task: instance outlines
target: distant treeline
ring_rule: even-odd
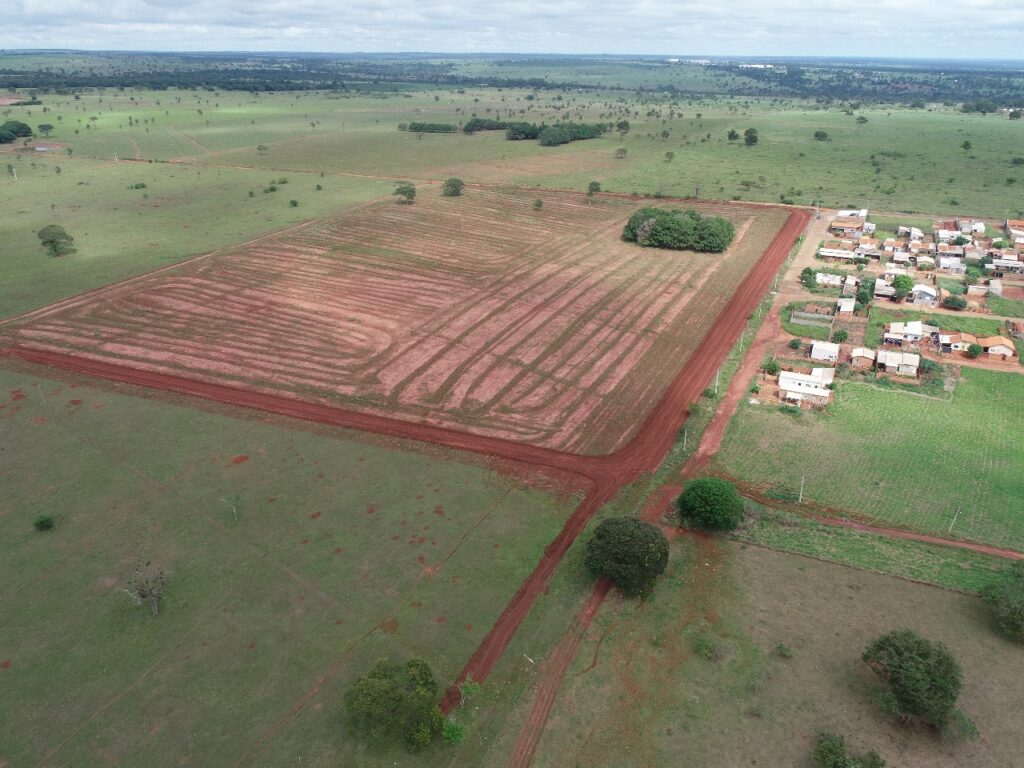
[[[600,137],[607,129],[607,125],[600,123],[591,124],[583,123],[560,123],[552,125],[540,125],[524,122],[508,123],[506,131],[506,138],[510,140],[528,140],[537,139],[542,146],[554,146],[569,143],[574,141]]]
[[[452,133],[456,132],[456,126],[452,124],[424,122],[411,122],[407,124],[399,124],[399,130],[408,130],[409,132],[424,133]]]

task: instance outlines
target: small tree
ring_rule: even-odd
[[[771,376],[778,376],[781,370],[781,367],[777,361],[773,358],[767,358],[762,365],[762,370],[767,374]]]
[[[834,331],[832,338],[833,342],[841,344],[845,342],[848,338],[848,331],[841,329]]]
[[[827,131],[819,130],[814,132],[814,138],[819,141],[827,141],[829,137]]]
[[[442,188],[442,196],[452,197],[461,196],[465,185],[461,179],[453,176],[445,181]]]
[[[618,159],[624,159],[628,153],[627,149],[623,147],[618,147],[615,152],[615,157]]]
[[[754,128],[747,128],[744,133],[744,142],[746,146],[753,146],[757,144],[759,140],[758,131]]]
[[[942,306],[949,309],[958,310],[962,310],[966,308],[968,304],[966,298],[960,295],[950,294],[943,299]]]
[[[160,599],[166,589],[168,578],[164,571],[153,566],[149,560],[138,563],[124,591],[130,596],[136,605],[148,604],[153,616],[158,615]]]
[[[734,129],[730,129],[727,134],[727,139],[731,142],[739,140],[740,136],[739,132]]]
[[[984,348],[980,344],[976,343],[971,343],[968,347],[966,351],[967,356],[972,359],[977,358],[984,352]]]
[[[53,530],[55,524],[52,516],[45,514],[39,514],[33,521],[33,526],[37,531],[42,532]]]
[[[897,275],[893,281],[892,286],[894,290],[893,296],[897,299],[901,299],[907,296],[913,288],[914,282],[912,278],[908,275]]]
[[[289,206],[294,208],[299,206],[299,202],[295,199],[291,199],[290,201],[289,199]]]
[[[675,154],[673,151],[667,151],[664,156],[666,162],[671,162],[674,160]]]
[[[54,125],[47,123],[45,123],[38,126],[39,131],[47,138],[54,129]]]
[[[727,480],[711,477],[695,479],[687,484],[677,501],[677,507],[683,523],[706,529],[731,530],[738,526],[743,517],[743,502],[735,486]]]
[[[668,561],[668,542],[664,535],[657,527],[632,517],[610,517],[599,524],[587,545],[585,565],[595,576],[608,578],[627,595],[634,596],[647,594],[657,577],[664,571]]]
[[[966,152],[966,151],[970,151],[972,148],[972,144],[970,141],[966,140],[959,146]]]
[[[1017,641],[1024,642],[1024,562],[1015,562],[999,581],[990,585],[983,591],[982,596],[993,609],[999,626]]]
[[[601,192],[601,185],[598,181],[593,181],[588,184],[587,191],[587,197],[593,197],[594,194]]]
[[[955,705],[962,686],[962,673],[958,663],[942,643],[929,641],[910,630],[895,630],[878,638],[867,647],[862,656],[863,661],[887,684],[888,690],[882,696],[883,706],[906,723],[915,717],[945,732],[957,713]],[[960,718],[969,723],[962,713]]]
[[[37,235],[41,242],[47,249],[51,255],[57,257],[66,255],[76,252],[72,246],[74,239],[60,225],[47,225],[39,230]]]
[[[801,271],[799,279],[802,285],[807,288],[813,288],[816,283],[816,273],[813,267],[807,266]]]
[[[416,188],[411,182],[401,182],[396,185],[393,194],[399,197],[401,203],[408,204],[412,204],[416,196]]]
[[[789,348],[793,350],[800,350],[802,346],[802,341],[798,338],[792,338],[788,343]]]
[[[535,210],[540,211],[543,207],[543,200],[541,199],[536,199],[533,204],[534,211]]]
[[[819,734],[816,746],[812,755],[816,768],[885,768],[886,763],[876,752],[872,751],[860,758],[856,758],[849,756],[844,738],[836,734],[824,732]]]

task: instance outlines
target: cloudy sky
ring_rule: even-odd
[[[59,48],[139,50],[210,50],[532,52],[670,54],[822,55],[953,58],[1024,58],[1024,3],[1020,0],[958,0],[941,4],[928,0],[705,0],[508,0],[473,2],[450,0],[14,0],[7,2],[0,30],[0,48]]]

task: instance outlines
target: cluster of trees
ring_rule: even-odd
[[[14,120],[9,120],[0,125],[0,144],[8,143],[12,143],[18,138],[27,138],[33,136],[32,128],[27,124],[23,122]]]
[[[816,768],[885,768],[886,763],[874,750],[859,758],[850,756],[844,738],[839,735],[825,732],[820,734],[812,756]]]
[[[506,121],[474,117],[467,121],[463,127],[463,132],[467,134],[472,134],[479,131],[496,130],[505,130],[509,127],[510,123]]]
[[[418,752],[430,745],[443,731],[444,718],[437,704],[439,687],[428,664],[420,659],[412,659],[403,664],[379,661],[366,676],[356,681],[345,693],[344,702],[349,726],[353,734],[381,746],[400,740],[409,752]]]
[[[456,132],[456,126],[451,124],[424,122],[411,122],[406,125],[405,129],[411,132],[420,133],[452,133]],[[399,128],[401,131],[404,124],[400,124]]]
[[[58,225],[47,225],[39,230],[37,235],[43,245],[52,256],[58,257],[68,255],[75,252],[73,246],[74,238],[68,234],[64,228]]]
[[[994,100],[988,99],[981,99],[974,101],[967,101],[963,102],[960,108],[961,112],[966,113],[979,113],[983,114],[994,113],[999,109],[999,105]]]
[[[635,242],[642,246],[719,253],[725,251],[731,243],[735,234],[735,228],[731,222],[721,217],[703,216],[693,210],[684,211],[645,207],[634,213],[627,222],[623,232],[623,240]]]
[[[550,125],[541,125],[525,122],[515,122],[507,124],[506,138],[510,140],[538,140],[542,146],[554,146],[569,143],[573,141],[590,139],[600,137],[607,129],[606,125],[601,123],[592,124],[567,122]]]

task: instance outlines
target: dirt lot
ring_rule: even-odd
[[[720,541],[684,537],[675,543],[670,570],[648,602],[623,601],[614,595],[592,625],[564,685],[534,759],[533,766],[591,765],[640,766],[804,766],[819,729],[843,732],[855,752],[877,749],[892,768],[1019,765],[1024,736],[1015,725],[1024,664],[1020,648],[991,632],[983,604],[975,598],[836,565]],[[979,741],[946,745],[925,730],[900,727],[881,715],[870,694],[874,679],[858,658],[869,640],[894,627],[908,627],[947,644],[963,665],[965,683],[960,704],[979,726]],[[699,636],[706,636],[717,650],[718,660],[708,660],[693,650]],[[774,650],[782,643],[793,652],[785,659]]]
[[[543,210],[532,209],[536,191],[473,190],[463,199],[447,199],[426,191],[412,207],[383,202],[282,235],[54,305],[26,317],[11,332],[13,344],[27,349],[74,354],[81,358],[373,413],[579,454],[607,454],[626,444],[713,324],[718,313],[786,218],[783,210],[727,205],[699,205],[702,211],[728,214],[737,224],[738,238],[725,256],[641,249],[619,240],[622,224],[641,201],[609,197],[589,205],[583,195],[545,192]]]

